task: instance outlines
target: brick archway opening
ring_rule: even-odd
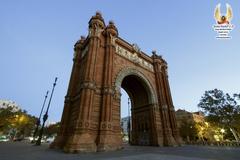
[[[120,119],[121,133],[123,144],[130,144],[130,134],[132,130],[131,123],[132,125],[131,118],[131,111],[132,103],[129,95],[121,86],[120,94],[121,92],[120,101]]]
[[[122,81],[121,86],[128,94],[131,101],[131,116],[130,121],[128,125],[130,125],[129,128],[130,129],[129,134],[130,134],[129,139],[129,144],[134,145],[151,145],[151,139],[153,139],[153,137],[151,137],[152,130],[151,123],[150,110],[151,102],[149,98],[151,93],[149,92],[149,88],[147,88],[147,86],[141,78],[135,75],[127,75]]]

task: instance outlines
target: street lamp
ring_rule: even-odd
[[[45,96],[43,104],[41,110],[39,117],[37,120],[36,124],[36,128],[34,132],[33,137],[32,143],[36,142],[35,141],[35,137],[38,131],[39,126],[41,123],[41,119],[40,121],[42,113],[42,112],[44,108],[45,104],[49,91],[48,90]]]
[[[130,100],[128,97],[128,140],[130,145],[130,137],[131,139],[130,134],[130,124],[131,126],[130,121],[130,110],[129,112],[130,108]]]
[[[204,142],[203,133],[204,129],[201,125],[200,129],[200,133],[199,131],[202,141]]]
[[[209,124],[208,122],[205,122],[206,127],[208,128]]]
[[[223,133],[225,133],[225,130],[223,128],[219,131],[222,133],[222,142],[224,140],[223,137]]]
[[[48,117],[48,112],[50,105],[51,101],[55,86],[56,86],[57,77],[56,77],[54,82],[53,85],[52,91],[51,94],[48,105],[47,109],[43,117],[43,123],[40,131],[38,141],[37,139],[36,145],[41,145],[41,141],[43,133],[45,123]]]

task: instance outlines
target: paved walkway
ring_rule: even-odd
[[[196,146],[170,147],[155,147],[133,146],[127,146],[122,150],[111,152],[84,153],[82,154],[66,154],[59,150],[48,149],[48,143],[41,146],[32,146],[32,144],[21,142],[0,142],[0,160],[86,160],[133,160],[192,160],[240,160],[240,148],[228,147],[218,147]]]

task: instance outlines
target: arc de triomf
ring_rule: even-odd
[[[86,38],[82,37],[74,46],[74,60],[71,76],[67,93],[65,100],[64,110],[62,116],[60,130],[55,140],[50,147],[63,149],[66,152],[89,152],[104,151],[120,149],[122,146],[122,139],[120,121],[120,115],[121,87],[127,92],[131,100],[132,108],[132,127],[130,143],[134,145],[169,146],[179,145],[181,140],[177,128],[174,108],[170,91],[167,70],[167,62],[154,52],[151,57],[141,51],[137,45],[132,45],[127,42],[118,36],[118,30],[112,21],[106,26],[101,14],[97,12],[89,21],[89,32]]]

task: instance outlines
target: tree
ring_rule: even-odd
[[[12,107],[7,107],[5,108],[0,108],[0,130],[1,134],[9,135],[11,138],[15,138],[27,136],[30,136],[34,127],[36,119],[36,117],[29,115],[26,111],[22,110],[17,110]]]
[[[234,94],[234,96],[230,96],[227,92],[226,95],[223,91],[216,89],[212,90],[206,91],[202,97],[198,106],[199,107],[203,109],[207,116],[207,121],[208,121],[220,127],[224,128],[228,128],[233,134],[236,140],[239,141],[239,139],[237,135],[237,131],[239,131],[240,117],[239,119],[240,113],[240,107],[238,102],[240,95]]]
[[[197,130],[195,124],[195,122],[194,121],[190,121],[186,119],[183,119],[181,122],[181,124],[179,130],[180,134],[183,139],[183,140],[188,142],[190,141],[194,141],[196,140],[198,136],[197,134]]]
[[[45,134],[48,138],[49,137],[53,136],[57,134],[59,129],[60,129],[60,122],[59,122],[55,124],[52,124],[46,127],[45,130]]]
[[[11,126],[11,122],[14,118],[14,116],[16,113],[15,111],[14,113],[13,107],[7,107],[5,108],[0,108],[0,131],[2,134],[6,134]]]
[[[206,141],[209,142],[213,142],[217,140],[215,137],[217,135],[219,138],[219,133],[220,129],[218,127],[211,123],[206,121],[202,122],[197,122],[195,126],[195,127],[197,130],[198,136],[200,140],[206,142]]]
[[[233,125],[234,126],[233,129],[234,127],[237,131],[239,139],[240,137],[240,114],[236,114],[234,118]],[[234,94],[234,97],[237,98],[238,101],[240,101],[240,94]],[[239,109],[240,111],[240,106]]]

